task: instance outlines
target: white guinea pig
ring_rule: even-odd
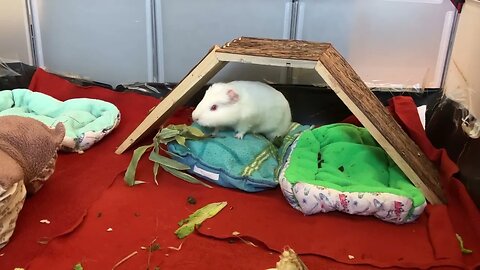
[[[206,91],[205,95],[191,115],[193,119],[199,124],[206,127],[223,128],[232,128],[237,132],[235,137],[241,140],[246,133],[260,133],[265,135],[269,140],[273,140],[277,137],[286,135],[292,120],[290,108],[289,104],[282,93],[265,83],[254,81],[234,81],[227,83],[215,83]]]

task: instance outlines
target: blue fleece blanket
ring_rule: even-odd
[[[288,134],[283,140],[280,147],[277,147],[261,135],[250,134],[246,134],[242,140],[236,139],[234,136],[235,132],[231,130],[220,131],[215,138],[200,140],[187,140],[185,147],[175,142],[168,143],[168,150],[180,156],[172,158],[190,166],[190,173],[217,184],[225,187],[238,189],[249,192],[256,192],[276,187],[278,183],[277,177],[279,165],[279,161],[284,154],[289,144],[292,143],[298,134],[309,127],[293,123]],[[208,134],[212,131],[193,123],[193,125]]]

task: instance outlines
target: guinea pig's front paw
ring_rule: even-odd
[[[241,133],[239,132],[235,134],[235,138],[242,140],[245,134],[246,133]]]
[[[211,134],[213,136],[217,136],[220,130],[221,129],[217,127],[215,128],[214,129]]]

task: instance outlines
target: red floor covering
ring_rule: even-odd
[[[138,167],[138,178],[149,183],[130,188],[124,184],[122,176],[131,156],[131,151],[119,156],[112,152],[141,121],[158,100],[136,94],[117,93],[96,87],[87,88],[75,86],[42,70],[37,70],[30,88],[63,100],[79,97],[99,98],[114,103],[122,113],[122,122],[115,131],[84,154],[61,154],[54,175],[40,191],[28,200],[21,213],[14,236],[6,247],[0,251],[0,270],[28,266],[28,269],[70,269],[79,261],[85,269],[111,269],[118,262],[130,254],[138,252],[116,269],[154,269],[217,269],[265,269],[274,266],[278,258],[277,251],[288,245],[300,253],[310,269],[375,269],[379,268],[406,269],[436,267],[436,269],[473,269],[480,264],[480,220],[478,210],[468,196],[460,182],[451,176],[457,169],[444,153],[433,148],[422,130],[412,101],[408,98],[395,98],[390,107],[411,137],[421,146],[423,151],[441,168],[442,178],[449,200],[448,206],[430,206],[416,223],[404,225],[392,225],[373,218],[334,213],[306,217],[286,204],[279,189],[253,194],[217,187],[211,189],[186,183],[162,171],[157,187],[152,181],[152,165],[145,157]],[[228,206],[217,215],[203,224],[198,233],[179,241],[173,233],[177,227],[177,222],[199,207],[215,201],[228,201]],[[466,247],[474,250],[474,254],[462,255],[454,233],[460,234],[464,239]],[[187,122],[188,110],[182,110],[172,118],[172,122]],[[254,247],[231,237],[234,230],[258,246]],[[144,250],[153,240],[160,245],[160,249],[152,252]],[[189,205],[186,200],[189,195],[197,198],[197,205]],[[51,220],[49,225],[40,223],[41,218]],[[177,247],[182,243],[181,250],[174,250],[169,247]],[[45,239],[52,239],[46,245]]]

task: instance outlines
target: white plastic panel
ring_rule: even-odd
[[[100,1],[92,0],[75,1],[71,0],[33,0],[38,17],[41,41],[40,51],[43,55],[44,66],[50,71],[65,74],[78,76],[115,85],[123,83],[130,83],[138,81],[147,81],[149,62],[147,34],[150,22],[147,18],[148,11],[146,1],[130,0],[104,0]]]
[[[237,37],[244,36],[275,38],[281,38],[288,37],[290,24],[290,0],[265,0],[261,1],[255,0],[224,0],[220,1],[212,0],[158,0],[157,5],[157,25],[159,46],[163,48],[163,54],[159,56],[161,77],[167,82],[178,82],[197,64],[213,45],[221,45]],[[212,81],[224,81],[244,79],[257,80],[266,80],[272,82],[279,82],[285,69],[274,67],[259,66],[230,63],[215,76]]]
[[[33,64],[32,59],[30,43],[30,38],[26,4],[25,1],[0,0],[0,58],[7,62],[22,62],[28,64]]]
[[[300,18],[297,38],[315,41],[331,42],[349,62],[365,82],[371,87],[416,88],[436,88],[441,86],[442,79],[455,10],[450,0],[364,0],[300,0]],[[317,83],[322,82],[315,75],[309,72],[295,72],[295,80],[300,83],[313,81]]]

